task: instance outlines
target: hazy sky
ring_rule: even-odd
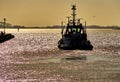
[[[61,21],[64,21],[66,24],[66,16],[69,16],[71,13],[71,6],[72,4],[76,4],[77,8],[77,17],[81,18],[85,18],[83,19],[86,20],[88,25],[108,25],[119,25],[120,27],[120,0],[0,0],[0,22],[5,17],[9,23],[11,23],[17,25],[34,26],[41,26],[56,25],[60,25]]]

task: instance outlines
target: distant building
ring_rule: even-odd
[[[11,26],[14,28],[24,28],[24,26],[16,25]]]

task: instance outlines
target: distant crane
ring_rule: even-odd
[[[6,18],[2,19],[4,20],[4,33],[5,35],[5,31],[6,23]]]

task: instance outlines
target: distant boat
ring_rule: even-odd
[[[6,19],[4,17],[4,31],[5,32],[1,31],[0,36],[0,43],[4,42],[13,38],[14,38],[14,35],[10,34],[11,33],[6,33],[5,30]]]
[[[72,17],[71,19],[71,17],[67,17],[68,19],[68,23],[66,29],[65,27],[66,30],[64,34],[64,30],[63,28],[61,34],[62,32],[62,37],[58,42],[58,48],[61,49],[68,50],[75,49],[88,50],[92,50],[93,48],[93,47],[90,42],[91,41],[87,40],[86,26],[86,22],[85,21],[85,25],[84,27],[80,21],[80,19],[76,19],[75,16],[76,16],[75,9],[76,11],[76,7],[74,4],[72,7],[73,12]],[[63,27],[63,22],[62,25]]]
[[[114,27],[111,29],[116,30],[120,30],[120,27]]]

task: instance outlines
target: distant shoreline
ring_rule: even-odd
[[[20,29],[61,29],[61,27],[22,27],[24,28],[19,28]],[[118,27],[94,27],[88,26],[87,29],[111,29],[120,30],[120,28]],[[17,28],[11,27],[6,27],[6,29],[19,29]],[[2,28],[0,28],[0,29],[4,29]]]
[[[6,29],[62,29],[62,27],[58,25],[59,26],[55,25],[57,26],[53,26],[39,27],[30,27],[22,26],[18,26],[6,27]],[[91,25],[86,27],[88,29],[111,29],[120,30],[120,26],[99,26],[95,25]],[[2,27],[0,27],[1,29],[5,29]],[[63,26],[64,29],[66,26]]]

